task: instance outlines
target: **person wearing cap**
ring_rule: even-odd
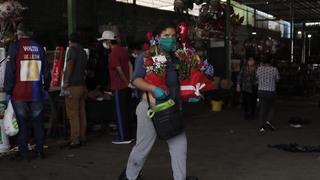
[[[130,90],[131,85],[130,80],[132,75],[133,69],[128,53],[124,48],[119,45],[115,35],[112,31],[104,31],[101,38],[97,39],[102,42],[104,48],[112,50],[109,56],[109,60],[108,65],[110,77],[111,87],[113,94],[117,119],[118,131],[118,139],[111,142],[114,144],[128,144],[132,142],[134,137],[133,132],[134,132],[130,126],[131,122],[130,112],[131,108],[130,102],[131,96],[131,88]]]
[[[67,62],[66,69],[64,75],[63,86],[61,87],[69,93],[65,96],[66,110],[69,121],[70,127],[70,141],[67,147],[71,149],[78,148],[85,143],[86,139],[87,122],[86,120],[85,101],[86,93],[87,91],[85,81],[87,60],[88,58],[80,43],[80,36],[76,33],[72,33],[69,37],[69,49],[66,56]]]
[[[41,114],[43,107],[43,101],[47,99],[48,95],[48,90],[50,86],[50,72],[46,58],[45,51],[40,44],[39,44],[31,38],[32,33],[30,29],[26,24],[20,23],[17,28],[17,36],[18,40],[12,43],[9,48],[9,52],[5,75],[4,89],[7,95],[6,99],[11,101],[18,123],[19,129],[18,140],[19,148],[19,152],[16,157],[20,160],[30,160],[31,157],[28,150],[28,142],[27,121],[30,120],[33,125],[36,147],[34,157],[44,158],[43,146],[44,144],[44,129]]]

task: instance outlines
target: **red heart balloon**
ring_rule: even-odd
[[[181,22],[178,26],[179,32],[179,37],[180,37],[179,39],[181,43],[186,43],[188,39],[188,27],[186,23],[185,22]]]

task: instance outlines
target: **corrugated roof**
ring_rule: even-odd
[[[163,10],[174,11],[174,5],[173,7],[174,1],[175,0],[136,0],[136,4],[142,6],[150,7],[152,8],[159,9]],[[194,6],[193,10],[189,10],[189,14],[196,15],[196,16],[199,15],[199,10],[200,6],[197,6],[195,3]],[[115,0],[119,2],[129,3],[133,3],[133,0]]]
[[[292,4],[293,15],[295,21],[305,22],[306,21],[320,21],[320,0],[236,0],[236,1],[246,5],[257,9],[267,13],[273,15],[277,18],[286,20],[290,20],[290,4]]]

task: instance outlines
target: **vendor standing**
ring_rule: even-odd
[[[97,39],[102,42],[103,46],[107,49],[111,49],[111,52],[109,56],[109,60],[108,65],[110,77],[111,87],[113,94],[117,119],[118,131],[118,138],[112,141],[113,144],[129,144],[133,141],[134,133],[133,135],[134,130],[132,129],[131,124],[132,119],[130,115],[131,107],[131,88],[130,90],[131,85],[130,81],[133,70],[133,67],[127,52],[124,48],[119,45],[116,37],[113,31],[104,31],[101,38]]]
[[[4,89],[7,95],[6,98],[7,101],[11,100],[14,111],[18,120],[19,132],[18,136],[19,152],[17,158],[27,160],[31,159],[28,150],[28,138],[27,121],[30,120],[33,125],[36,146],[35,157],[44,158],[43,146],[44,144],[44,130],[42,118],[43,102],[48,96],[48,90],[50,86],[50,73],[46,59],[45,52],[42,46],[36,42],[31,38],[32,32],[28,24],[20,23],[17,28],[17,34],[18,40],[11,44],[9,48],[9,52],[8,61],[6,67]]]
[[[66,110],[70,125],[70,142],[68,146],[70,148],[79,148],[86,140],[86,136],[87,124],[85,106],[85,99],[87,91],[85,82],[86,70],[87,59],[87,55],[80,43],[80,36],[76,33],[72,33],[69,37],[69,49],[66,56],[67,58],[67,62],[66,69],[64,74],[63,89],[68,91],[70,93],[65,98]]]

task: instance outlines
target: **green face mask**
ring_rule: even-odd
[[[169,52],[173,50],[174,50],[174,49],[176,46],[176,38],[161,38],[159,44],[160,42],[160,47],[167,52]]]

